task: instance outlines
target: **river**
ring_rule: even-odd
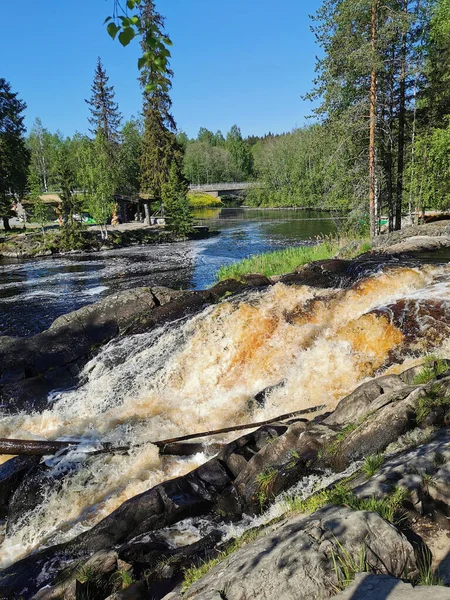
[[[335,233],[337,221],[328,213],[300,210],[283,210],[232,208],[195,210],[196,219],[218,233],[206,239],[168,244],[137,246],[95,253],[71,254],[33,260],[0,260],[0,335],[29,336],[46,329],[56,317],[96,301],[109,294],[132,287],[161,285],[179,289],[203,289],[213,284],[218,267],[252,255],[296,245],[303,245],[317,236]]]

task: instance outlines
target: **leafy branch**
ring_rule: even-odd
[[[127,0],[124,7],[119,0],[113,0],[113,14],[107,17],[104,22],[108,33],[112,39],[118,39],[122,46],[126,46],[137,36],[141,36],[144,50],[142,55],[138,58],[138,70],[146,68],[153,72],[164,76],[168,69],[168,63],[171,56],[168,47],[172,46],[172,42],[170,38],[162,32],[155,22],[145,26],[140,15],[139,9],[144,4],[145,0]],[[151,92],[157,88],[157,83],[148,83],[146,86],[146,91]]]

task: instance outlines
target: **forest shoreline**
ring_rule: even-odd
[[[108,230],[108,239],[101,239],[100,232],[96,230],[82,230],[80,240],[73,248],[64,248],[62,244],[61,231],[52,229],[45,232],[45,242],[41,231],[13,233],[0,235],[0,258],[13,259],[30,259],[66,255],[76,255],[141,245],[151,245],[177,242],[189,239],[201,239],[218,233],[210,232],[208,228],[203,226],[195,227],[193,232],[187,236],[181,236],[156,226],[151,226],[143,228],[128,230]]]

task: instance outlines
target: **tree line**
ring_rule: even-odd
[[[140,81],[143,97],[142,116],[133,118],[122,125],[123,118],[115,98],[115,93],[100,59],[97,63],[90,98],[85,99],[90,108],[89,127],[90,135],[76,134],[71,137],[49,132],[37,118],[29,134],[25,138],[24,115],[26,105],[4,79],[0,79],[0,213],[5,229],[9,229],[9,219],[13,214],[14,201],[26,197],[31,200],[35,219],[43,224],[49,215],[43,194],[52,190],[57,191],[61,200],[59,219],[62,226],[62,237],[67,247],[76,247],[81,238],[81,225],[76,216],[83,210],[88,211],[100,227],[102,237],[107,237],[107,223],[116,217],[115,197],[119,195],[142,196],[152,201],[164,203],[167,228],[179,234],[188,234],[193,226],[187,197],[188,182],[183,173],[184,148],[178,138],[176,124],[171,112],[170,92],[173,73],[169,67],[167,46],[170,41],[164,33],[164,18],[156,11],[152,0],[141,0],[135,5],[139,10],[139,24],[143,54],[148,52],[149,43],[153,47],[152,56],[140,64]]]
[[[249,200],[256,205],[301,206],[350,210],[370,223],[372,236],[378,232],[380,214],[387,215],[389,230],[400,229],[403,214],[408,213],[412,219],[428,208],[448,208],[450,204],[450,0],[324,0],[313,20],[312,28],[323,51],[322,57],[317,60],[315,85],[307,98],[318,101],[314,124],[256,145],[254,155],[255,174],[263,186],[254,190]]]
[[[116,33],[138,27],[145,60],[139,65],[143,99],[142,115],[124,123],[103,65],[98,60],[90,99],[90,136],[78,134],[66,139],[59,133],[49,133],[37,119],[27,139],[23,122],[25,106],[5,80],[0,78],[0,214],[7,228],[12,198],[28,193],[34,201],[38,221],[45,215],[39,200],[42,192],[56,189],[62,193],[61,219],[69,241],[79,231],[72,215],[79,211],[80,197],[73,193],[76,189],[85,191],[83,203],[98,223],[104,226],[114,211],[114,194],[135,195],[164,200],[168,210],[168,222],[186,232],[192,226],[186,198],[187,184],[256,180],[260,184],[250,190],[246,202],[260,206],[292,206],[350,211],[358,222],[369,223],[372,235],[378,232],[380,215],[387,215],[389,230],[400,229],[405,212],[416,218],[426,208],[448,208],[450,200],[450,0],[324,0],[313,20],[312,28],[323,53],[317,61],[314,86],[306,98],[318,101],[312,124],[282,135],[252,136],[244,139],[237,124],[225,135],[201,127],[195,140],[178,131],[171,110],[170,92],[173,75],[168,59],[170,40],[164,32],[164,21],[151,0],[141,0],[132,4],[140,11],[137,22],[120,21]]]

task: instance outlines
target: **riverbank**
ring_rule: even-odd
[[[221,267],[216,275],[219,281],[229,278],[240,278],[245,275],[253,273],[259,273],[268,277],[286,274],[310,262],[329,259],[339,254],[340,258],[352,258],[370,250],[372,246],[369,240],[359,239],[350,240],[346,238],[331,237],[317,244],[295,247],[253,256],[235,263]]]
[[[132,246],[158,244],[181,241],[187,239],[199,239],[210,236],[208,227],[201,227],[195,228],[192,234],[185,238],[176,235],[160,226],[149,226],[130,224],[130,226],[120,225],[109,229],[107,239],[102,239],[99,230],[93,226],[80,232],[80,240],[74,248],[67,249],[63,246],[60,228],[48,228],[44,236],[41,230],[34,229],[21,232],[0,235],[0,257],[9,258],[36,258],[55,255],[63,253],[90,252],[95,252]]]

